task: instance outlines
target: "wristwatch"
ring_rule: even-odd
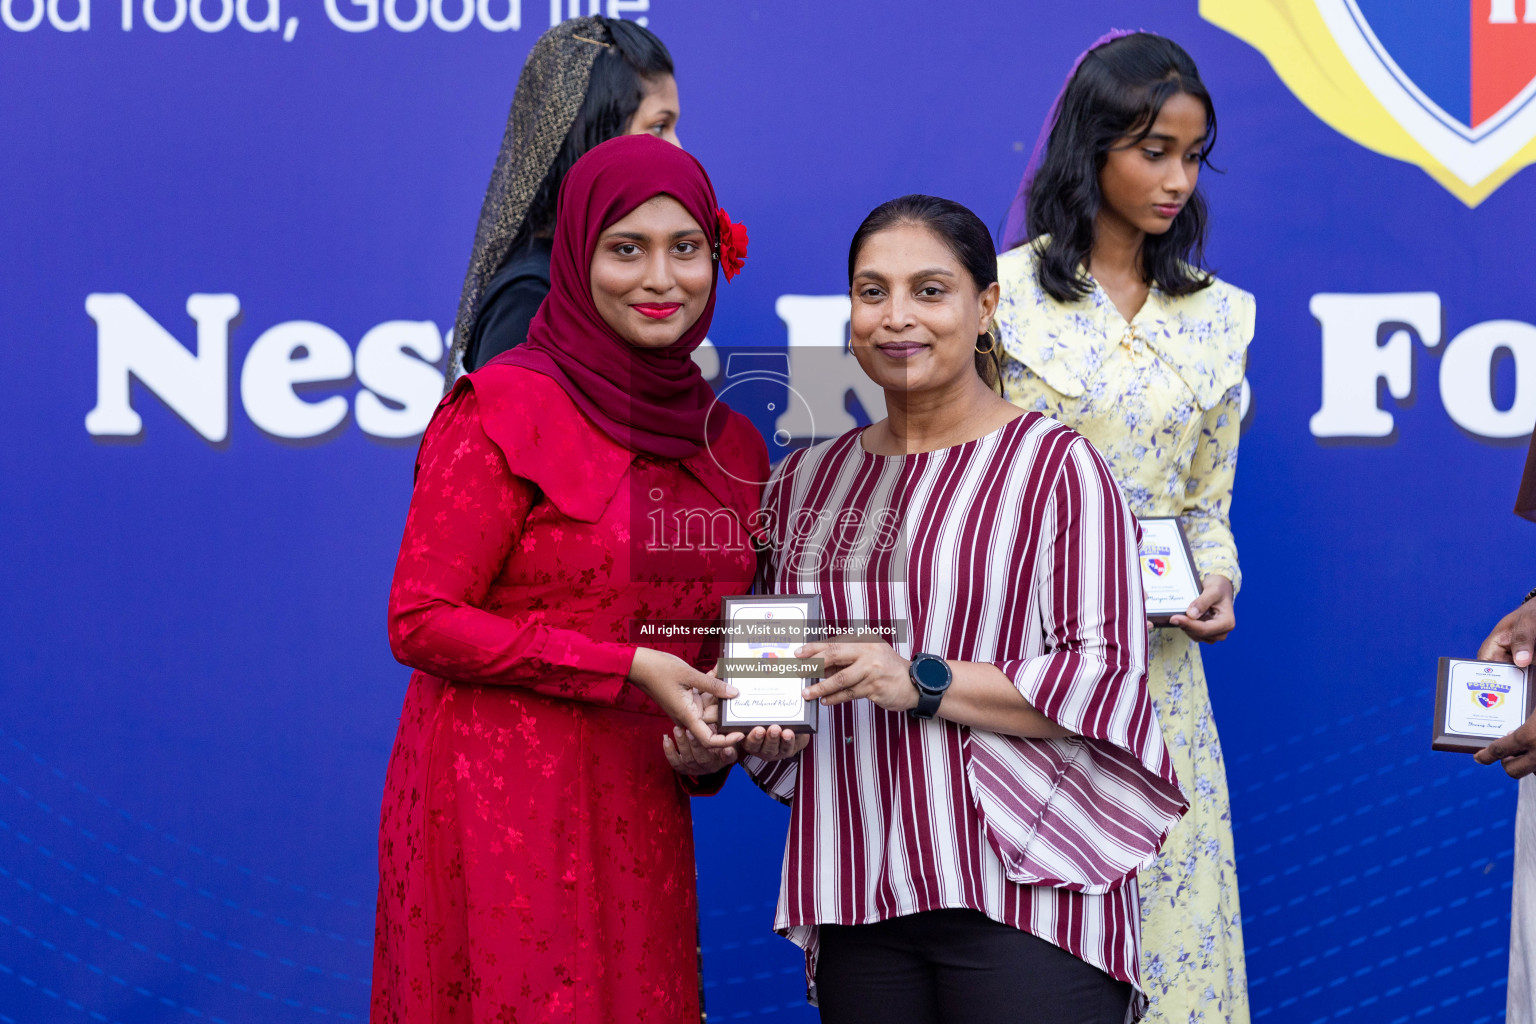
[[[921,719],[932,719],[953,679],[952,671],[944,659],[932,654],[918,653],[913,656],[909,665],[908,675],[918,692],[918,705],[908,711],[910,716]]]

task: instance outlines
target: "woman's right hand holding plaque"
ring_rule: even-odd
[[[704,722],[701,695],[708,694],[718,698],[729,698],[736,695],[736,688],[728,682],[700,672],[677,656],[649,648],[641,647],[636,650],[629,675],[630,681],[649,695],[676,724],[689,732],[703,747],[714,748],[732,746],[745,737],[740,733],[721,734]]]

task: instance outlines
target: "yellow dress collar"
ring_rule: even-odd
[[[1219,280],[1207,288],[1187,296],[1171,297],[1154,285],[1140,311],[1127,323],[1101,286],[1093,279],[1091,293],[1076,302],[1060,303],[1045,294],[1036,277],[1037,254],[1033,245],[1024,245],[998,258],[1002,298],[995,322],[998,341],[1011,357],[1027,366],[1049,386],[1066,397],[1080,398],[1114,350],[1123,345],[1134,358],[1149,348],[1187,384],[1201,410],[1211,410],[1229,389],[1242,381],[1248,343],[1253,337],[1254,305],[1253,296]]]

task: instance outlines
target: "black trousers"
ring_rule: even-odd
[[[1040,938],[964,909],[944,909],[910,915],[868,925],[821,925],[816,987],[823,1024],[1124,1024],[1133,988]]]

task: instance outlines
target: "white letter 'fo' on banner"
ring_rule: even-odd
[[[1506,439],[1529,435],[1536,420],[1536,326],[1515,320],[1492,320],[1474,325],[1460,332],[1448,345],[1443,355],[1440,376],[1441,399],[1447,414],[1464,430],[1483,438]],[[1494,403],[1491,385],[1493,359],[1501,349],[1509,352],[1515,364],[1515,398],[1510,410],[1499,410]]]
[[[1393,415],[1377,406],[1377,382],[1384,379],[1392,397],[1403,401],[1413,393],[1414,355],[1409,331],[1415,332],[1426,347],[1436,348],[1441,340],[1441,301],[1435,292],[1368,294],[1315,294],[1308,307],[1322,327],[1322,408],[1309,420],[1312,435],[1322,438],[1386,438],[1394,431]],[[1377,343],[1382,327],[1399,326],[1383,345]]]

